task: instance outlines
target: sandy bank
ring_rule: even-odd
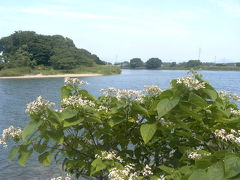
[[[89,77],[96,76],[100,76],[103,74],[95,74],[91,73],[93,74],[64,74],[48,75],[39,74],[35,75],[31,75],[17,76],[16,76],[0,77],[0,79],[25,79],[40,78],[54,78],[69,77]]]

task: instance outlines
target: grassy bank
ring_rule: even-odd
[[[67,70],[55,70],[51,68],[45,67],[37,67],[33,69],[28,67],[10,68],[12,69],[4,69],[0,71],[0,76],[14,76],[33,75],[40,74],[47,75],[66,74],[77,74],[94,73],[106,75],[117,74],[121,73],[121,72],[120,68],[116,66],[100,65],[95,65],[97,66],[89,67],[79,67],[75,69]]]

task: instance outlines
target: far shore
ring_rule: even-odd
[[[32,75],[16,76],[10,76],[0,77],[0,79],[28,79],[43,78],[55,78],[70,77],[90,77],[97,76],[101,76],[104,74],[91,73],[88,73],[84,74],[64,74],[48,75],[40,74]]]

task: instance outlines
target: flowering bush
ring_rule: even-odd
[[[166,90],[162,90],[155,86],[146,86],[143,91],[121,90],[113,88],[102,90],[103,96],[96,98],[80,87],[85,82],[69,78],[65,81],[66,85],[61,89],[62,95],[61,107],[58,111],[52,108],[54,104],[40,97],[35,101],[27,105],[27,112],[32,119],[24,128],[20,135],[18,129],[11,135],[18,144],[10,151],[9,160],[17,156],[20,165],[24,165],[30,156],[34,152],[39,154],[38,159],[44,166],[49,166],[53,160],[61,162],[64,171],[77,177],[84,176],[115,180],[139,180],[143,179],[158,180],[164,179],[193,180],[240,179],[240,115],[238,107],[232,100],[239,100],[238,96],[222,92],[218,92],[207,82],[202,79],[200,75],[193,73],[192,75],[171,81],[172,87]],[[4,144],[6,138],[2,138],[0,143]]]

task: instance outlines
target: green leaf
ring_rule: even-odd
[[[61,121],[61,117],[60,113],[55,111],[56,110],[48,109],[48,121],[49,119],[51,123],[56,127]]]
[[[212,165],[208,168],[208,172],[207,173],[209,180],[222,180],[226,179],[224,177],[224,170],[222,162],[218,162]]]
[[[45,166],[49,166],[51,163],[51,154],[53,153],[49,152],[46,152],[44,153],[40,155],[39,155],[38,159],[41,164]]]
[[[142,126],[141,124],[140,131],[141,135],[145,144],[149,142],[151,140],[155,133],[157,129],[157,125],[155,124],[143,124]]]
[[[158,116],[161,117],[168,113],[171,110],[179,103],[180,98],[179,97],[175,97],[171,99],[164,98],[166,99],[164,99],[160,100],[157,106],[157,108]]]
[[[48,142],[47,140],[45,141],[41,144],[41,142],[38,143],[33,145],[34,151],[39,152],[37,153],[42,153],[46,150]]]
[[[84,121],[84,119],[82,118],[78,119],[68,119],[63,122],[63,126],[66,127],[74,126],[79,124],[80,123]]]
[[[25,165],[27,161],[31,155],[32,154],[32,150],[26,150],[19,152],[18,162],[21,166],[25,166]]]
[[[225,175],[226,178],[232,178],[240,174],[240,158],[234,155],[227,155],[224,159]]]
[[[175,170],[174,168],[169,167],[162,165],[158,167],[160,168],[160,169],[168,173],[169,174],[173,174]]]
[[[192,104],[194,104],[201,107],[204,107],[208,105],[206,101],[202,98],[196,94],[194,93],[190,93],[189,98],[189,102]]]
[[[218,93],[214,90],[205,88],[205,89],[202,90],[213,100],[216,100],[218,96]]]
[[[67,86],[65,86],[61,88],[61,98],[63,99],[69,97],[71,94],[71,89]]]
[[[196,159],[195,162],[195,166],[200,169],[203,169],[209,167],[212,163],[212,159],[209,157],[204,157],[200,159]]]
[[[34,131],[42,124],[42,121],[37,121],[39,122],[34,121],[30,121],[24,128],[22,135],[23,140],[25,140],[27,136],[31,135],[33,132]]]
[[[60,114],[61,122],[63,120],[70,119],[76,116],[78,112],[74,110],[67,108],[68,109],[64,109]]]
[[[146,109],[138,103],[133,103],[132,108],[133,111],[137,113],[149,116],[148,114],[148,110]]]
[[[8,155],[8,161],[11,162],[15,156],[16,156],[19,151],[20,147],[18,146],[14,146],[11,150]]]
[[[97,158],[99,159],[95,159],[91,164],[94,169],[91,173],[91,175],[102,170],[106,168],[106,166],[101,159]]]
[[[94,96],[89,93],[87,92],[89,91],[82,89],[84,90],[81,90],[77,93],[79,94],[83,96],[83,97],[87,97],[88,100],[95,101],[96,99]]]
[[[59,144],[62,144],[64,140],[64,134],[62,130],[60,129],[61,130],[52,131],[48,131],[46,132],[49,138],[50,137],[51,138]]]
[[[203,170],[197,169],[199,170],[195,170],[191,175],[188,180],[209,180],[207,175],[205,171]]]

